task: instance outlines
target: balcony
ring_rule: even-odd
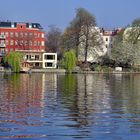
[[[5,48],[7,46],[3,43],[1,43],[0,46],[0,48]]]
[[[6,35],[0,35],[0,40],[3,39],[7,38],[4,36]]]

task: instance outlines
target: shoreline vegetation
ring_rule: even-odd
[[[140,71],[114,71],[116,70],[112,71],[93,71],[89,70],[87,71],[79,70],[75,70],[70,73],[69,72],[68,73],[66,69],[32,69],[28,72],[19,72],[22,73],[29,73],[27,74],[36,73],[59,73],[74,74],[140,74]],[[0,69],[0,73],[16,73],[14,72],[9,69]]]

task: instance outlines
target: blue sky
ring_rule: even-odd
[[[47,30],[49,25],[55,25],[60,28],[64,29],[68,26],[70,21],[74,18],[76,9],[81,7],[84,8],[94,15],[96,18],[97,23],[99,27],[103,27],[112,29],[117,27],[121,27],[125,26],[129,24],[136,18],[140,17],[140,0],[0,0],[0,20],[6,20],[22,22],[38,22],[42,25],[45,30]]]

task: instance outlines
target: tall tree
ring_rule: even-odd
[[[126,28],[125,32],[124,33],[124,41],[127,42],[131,43],[132,44],[136,44],[140,42],[140,18],[136,18],[138,19],[135,19],[132,23],[130,27]]]
[[[75,48],[76,52],[76,56],[82,55],[83,58],[84,56],[84,60],[85,64],[87,62],[88,54],[92,49],[92,52],[97,52],[93,49],[90,48],[93,48],[99,45],[98,43],[101,41],[97,40],[100,38],[96,37],[99,35],[99,31],[98,33],[96,29],[95,31],[96,22],[95,17],[93,15],[83,8],[78,8],[80,9],[77,9],[75,18],[71,21],[70,25],[65,31],[63,35],[63,43],[67,45],[68,49],[71,48]],[[83,54],[80,53],[82,52]],[[94,28],[94,32],[93,30]]]
[[[74,68],[75,68],[76,64],[76,60],[75,51],[74,50],[70,50],[66,52],[65,51],[64,60],[64,64],[66,69],[68,73],[71,73]]]
[[[60,42],[61,34],[61,30],[57,27],[53,25],[51,25],[50,27],[49,25],[49,30],[47,34],[47,38],[46,45],[49,50],[53,52],[59,52]]]
[[[6,64],[7,62],[9,66],[10,65],[13,72],[19,72],[21,67],[21,63],[23,59],[23,55],[21,53],[15,52],[11,52],[5,56],[4,61]]]
[[[140,19],[136,19],[131,23],[132,24],[123,31],[118,34],[114,39],[113,45],[114,47],[111,51],[111,53],[110,58],[114,60],[118,64],[122,63],[123,64],[130,64],[133,66],[131,67],[139,65],[140,57],[140,45],[139,47],[140,39]]]

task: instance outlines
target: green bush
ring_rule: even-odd
[[[64,66],[68,73],[71,73],[72,71],[72,69],[73,71],[76,65],[76,56],[74,50],[70,50],[66,52],[65,51],[64,58]]]
[[[112,72],[113,70],[113,68],[107,66],[103,66],[97,65],[99,66],[95,67],[95,71],[100,72]]]
[[[11,68],[13,72],[20,72],[20,66],[21,68],[20,64],[21,66],[21,61],[23,57],[24,56],[20,53],[16,52],[11,52],[5,56],[4,61],[5,63],[9,63],[8,64]]]

